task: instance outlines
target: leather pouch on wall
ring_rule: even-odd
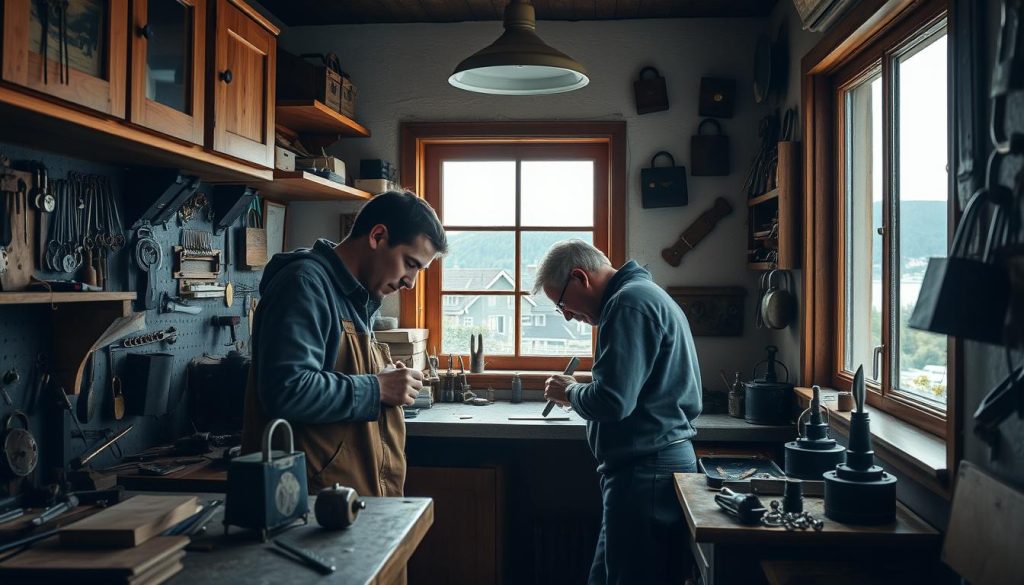
[[[732,79],[706,77],[701,79],[699,99],[699,110],[698,115],[701,117],[732,118],[736,82]]]
[[[698,134],[691,138],[691,165],[690,169],[693,176],[724,176],[729,174],[730,163],[729,156],[729,138],[723,134],[720,124],[715,119],[704,119],[698,127]],[[704,128],[709,124],[714,126],[716,134],[704,134]]]
[[[192,359],[188,366],[189,411],[192,419],[199,431],[221,433],[233,433],[242,431],[245,395],[252,358],[231,351],[227,356],[214,356],[206,355]]]
[[[125,397],[125,406],[128,414],[159,416],[168,413],[168,395],[174,355],[169,353],[159,353],[137,354],[127,354],[123,386]]]
[[[660,151],[652,157],[651,167],[642,169],[641,174],[641,181],[642,207],[647,208],[685,206],[688,202],[688,196],[686,178],[686,169],[682,166],[675,166],[674,157],[666,151]],[[657,159],[662,156],[668,157],[671,166],[665,167],[655,167]]]
[[[255,209],[250,208],[247,214],[247,227],[245,228],[244,251],[244,265],[250,269],[258,269],[265,265],[267,261],[267,242],[266,231],[263,227],[259,214]]]
[[[665,110],[669,108],[665,78],[661,77],[659,72],[653,67],[645,67],[640,72],[639,77],[634,83],[634,89],[638,115]]]

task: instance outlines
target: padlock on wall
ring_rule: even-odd
[[[723,134],[721,127],[717,120],[711,119],[704,119],[698,127],[698,134],[691,137],[691,175],[696,176],[724,176],[729,174],[730,165],[729,154],[729,144],[728,137]],[[704,134],[704,128],[709,124],[715,128],[715,134]]]
[[[640,72],[638,78],[634,83],[634,88],[637,113],[642,114],[666,110],[669,108],[665,78],[661,77],[657,69],[653,67],[645,67]]]
[[[660,151],[652,157],[651,167],[642,169],[641,174],[641,181],[642,207],[647,208],[685,206],[688,202],[688,196],[686,178],[686,169],[682,166],[675,166],[674,157],[666,151]],[[656,167],[656,160],[662,156],[667,156],[671,165],[667,167]]]
[[[246,268],[253,269],[258,269],[264,266],[267,261],[267,242],[266,231],[262,225],[262,220],[258,211],[254,208],[250,208],[247,215],[244,244],[245,248],[244,253],[244,264]]]

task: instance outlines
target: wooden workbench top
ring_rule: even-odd
[[[824,499],[804,496],[803,509],[824,521],[824,529],[819,532],[812,529],[788,531],[780,527],[751,526],[743,525],[720,509],[714,500],[715,490],[707,487],[705,474],[675,473],[676,491],[690,530],[691,536],[696,542],[746,544],[821,546],[848,546],[867,545],[882,547],[926,548],[938,545],[941,536],[937,531],[904,506],[897,502],[896,523],[879,526],[856,526],[836,522],[824,517]],[[767,509],[772,497],[761,496],[761,500]]]

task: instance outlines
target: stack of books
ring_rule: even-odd
[[[420,370],[427,370],[427,343],[428,329],[408,328],[375,331],[377,341],[388,344],[393,361],[400,361],[408,367]]]

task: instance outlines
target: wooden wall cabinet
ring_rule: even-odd
[[[204,139],[206,54],[206,0],[133,0],[129,34],[131,34],[129,120],[136,124],[179,139],[201,145]]]
[[[125,118],[127,59],[128,0],[70,0],[65,9],[62,1],[4,0],[3,5],[2,80],[118,118]],[[62,11],[67,31],[66,42],[62,43],[60,37]],[[44,22],[46,27],[44,44]]]
[[[269,168],[274,166],[275,91],[276,67],[276,37],[278,29],[246,5],[228,0],[211,0],[216,4],[210,11],[214,21],[209,33],[208,47],[211,52],[207,79],[212,87],[208,92],[208,112],[213,117],[207,127],[208,145],[219,152]]]
[[[749,269],[757,270],[784,269],[799,269],[801,265],[799,245],[799,224],[801,220],[799,204],[800,191],[800,143],[791,141],[778,142],[778,153],[776,187],[768,192],[748,200],[748,231],[747,264]]]

